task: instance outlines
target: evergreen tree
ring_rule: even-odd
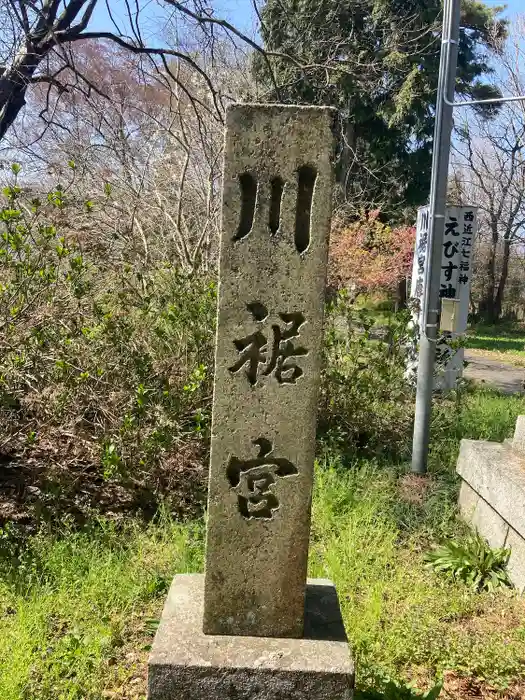
[[[340,118],[339,179],[348,202],[357,206],[379,207],[394,219],[412,218],[414,207],[425,202],[429,193],[432,140],[441,43],[442,6],[440,0],[267,0],[261,12],[263,45],[272,54],[270,61],[258,57],[254,64],[257,74],[272,86],[272,98],[285,103],[324,104],[338,107]],[[497,50],[506,34],[506,22],[498,18],[503,9],[472,0],[463,1],[456,93],[475,98],[485,98],[500,94],[496,87],[482,79],[491,77],[490,55]],[[270,83],[268,64],[273,68],[275,79]]]

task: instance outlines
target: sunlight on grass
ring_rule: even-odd
[[[501,441],[511,435],[517,414],[525,413],[525,400],[482,389],[436,401],[432,432],[431,475],[423,480],[406,474],[407,465],[327,452],[317,465],[313,511],[310,576],[331,578],[337,586],[347,631],[358,665],[359,687],[382,688],[387,678],[429,688],[447,672],[479,678],[499,687],[520,680],[525,673],[525,602],[511,590],[476,594],[469,587],[427,569],[424,555],[435,544],[468,531],[457,518],[457,482],[454,469],[460,437]],[[128,524],[124,526],[97,520],[81,533],[64,526],[62,534],[43,532],[26,540],[15,529],[0,531],[0,699],[5,700],[130,700],[144,699],[147,655],[173,574],[203,570],[204,523],[178,525],[162,513],[152,525]]]
[[[467,340],[466,344],[468,348],[496,351],[505,353],[510,352],[518,354],[525,357],[525,335],[520,338],[496,337],[491,337],[479,335],[467,336]]]
[[[428,498],[436,488],[443,500],[442,521],[436,519],[437,509],[430,518],[421,511],[419,524],[410,503],[399,503],[398,481],[393,472],[365,463],[342,475],[340,465],[326,464],[319,469],[314,507],[314,527],[310,575],[331,578],[337,585],[346,626],[359,669],[359,685],[377,686],[386,676],[407,681],[414,679],[416,669],[421,683],[429,688],[450,668],[465,674],[481,675],[493,684],[502,686],[525,670],[525,629],[522,622],[525,604],[514,592],[499,592],[495,596],[474,593],[465,586],[431,573],[425,565],[424,554],[429,545],[428,535],[438,538],[447,532],[464,528],[454,520],[455,492],[444,492],[437,483],[430,483]]]
[[[64,532],[60,538],[43,534],[30,539],[10,562],[4,558],[0,594],[0,605],[4,612],[0,619],[0,697],[4,700],[33,699],[98,699],[106,689],[130,682],[137,674],[136,655],[149,641],[151,634],[147,624],[148,617],[159,614],[159,604],[166,594],[174,573],[198,570],[202,565],[202,528],[178,526],[164,519],[144,532],[137,525],[118,530],[114,525],[101,521],[92,526],[89,532],[81,533]],[[16,552],[16,543],[4,532],[3,551]],[[142,668],[138,681],[144,686]],[[126,664],[124,651],[130,654]]]
[[[511,324],[502,324],[498,326],[490,326],[478,325],[467,334],[465,338],[465,343],[467,348],[475,351],[475,353],[497,361],[506,362],[510,362],[519,366],[525,365],[525,331],[521,325]]]

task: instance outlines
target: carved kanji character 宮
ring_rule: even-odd
[[[259,438],[252,443],[259,447],[259,453],[257,457],[249,459],[240,459],[234,455],[230,458],[227,468],[227,477],[231,487],[237,495],[239,511],[245,519],[271,519],[274,513],[279,507],[279,501],[273,489],[277,478],[283,478],[297,475],[298,471],[294,464],[287,459],[272,457],[273,444],[265,438]]]

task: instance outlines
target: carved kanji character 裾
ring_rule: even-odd
[[[290,313],[280,313],[279,317],[285,324],[284,328],[276,324],[271,325],[272,339],[268,340],[267,336],[259,329],[246,337],[232,341],[239,352],[239,358],[228,370],[233,373],[238,373],[244,366],[250,384],[255,385],[260,377],[273,374],[280,384],[294,384],[303,374],[303,370],[293,359],[307,355],[308,351],[303,347],[296,347],[293,340],[299,336],[301,328],[306,321],[304,315],[298,311]],[[269,316],[266,307],[258,302],[254,302],[247,307],[251,312],[256,321],[263,322]]]

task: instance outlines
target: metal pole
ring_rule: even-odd
[[[488,105],[492,104],[494,105],[525,101],[525,96],[521,94],[521,96],[493,98],[489,99],[452,102],[448,98],[445,98],[445,103],[453,108],[460,107],[468,107],[480,105]]]
[[[412,458],[412,472],[419,474],[426,474],[430,431],[430,424],[434,383],[434,368],[439,317],[441,263],[444,234],[451,139],[453,124],[453,108],[450,104],[454,101],[460,26],[460,0],[445,0],[442,42],[436,111],[431,182],[426,285],[424,296],[417,383],[416,403]]]

